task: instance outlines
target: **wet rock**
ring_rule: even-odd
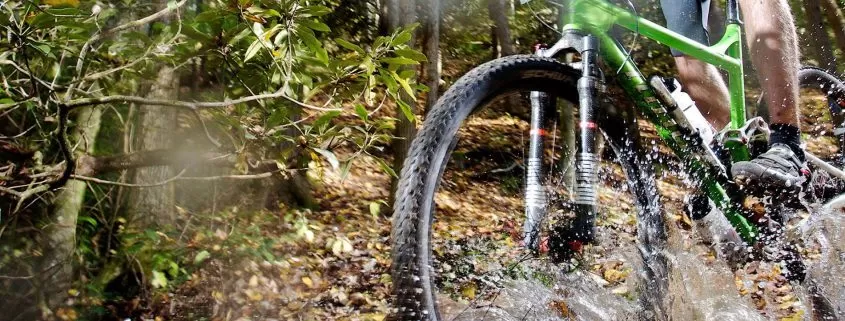
[[[735,320],[739,321],[752,320],[765,320],[746,298],[741,297],[738,293],[734,282],[733,273],[722,262],[705,263],[702,258],[687,252],[677,252],[670,254],[669,279],[668,313],[672,320]]]
[[[699,237],[686,235],[674,230],[670,235],[666,252],[667,264],[668,294],[665,298],[665,312],[667,316],[661,319],[676,320],[711,320],[715,321],[732,320],[742,321],[749,320],[765,320],[753,306],[747,298],[740,296],[735,285],[734,274],[723,260],[707,260],[702,256],[694,253],[705,253],[709,251]]]
[[[536,280],[508,280],[493,301],[471,308],[444,297],[440,296],[441,314],[446,320],[490,320],[494,321],[533,320],[543,321],[564,320],[636,320],[638,309],[634,304],[604,288],[587,276],[585,272],[576,271],[571,273],[559,272],[548,272],[556,284],[551,288]]]
[[[845,196],[841,196],[825,205],[821,210],[810,217],[799,229],[802,240],[807,248],[817,247],[820,251],[819,256],[808,261],[808,276],[803,285],[804,294],[814,303],[812,309],[816,318],[822,320],[845,320]]]
[[[557,277],[558,289],[563,295],[563,300],[569,313],[568,317],[572,320],[635,320],[641,309],[635,302],[629,301],[594,282],[584,274],[589,272],[578,272],[561,274]]]

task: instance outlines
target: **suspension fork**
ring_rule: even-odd
[[[531,91],[530,95],[531,109],[531,122],[529,138],[529,150],[526,164],[525,209],[526,221],[524,225],[524,235],[525,245],[532,250],[538,250],[538,236],[542,222],[547,214],[548,208],[547,197],[544,182],[543,164],[544,154],[544,140],[546,132],[544,128],[545,118],[545,113],[552,101],[548,94],[544,92]]]
[[[599,133],[597,122],[598,118],[599,104],[598,97],[601,80],[600,75],[601,71],[598,65],[599,41],[595,36],[589,35],[583,37],[583,45],[581,49],[582,67],[582,75],[577,84],[579,95],[579,109],[580,147],[576,157],[576,175],[575,202],[576,218],[571,224],[569,231],[572,235],[566,237],[579,242],[592,242],[595,236],[594,229],[597,210],[597,174],[599,164],[596,145],[596,138]]]
[[[599,162],[596,153],[596,137],[599,133],[597,124],[598,94],[601,81],[598,59],[599,42],[595,36],[584,36],[581,40],[582,44],[578,44],[582,59],[582,77],[578,80],[579,102],[579,123],[581,130],[579,150],[576,156],[576,176],[575,197],[576,217],[567,230],[572,234],[563,236],[569,241],[584,243],[593,241],[595,236],[594,229],[597,210],[597,174]],[[528,157],[526,165],[525,210],[526,221],[524,225],[524,236],[525,246],[533,250],[538,250],[540,224],[548,213],[548,202],[544,182],[543,164],[545,131],[543,126],[545,122],[545,112],[554,101],[544,92],[530,92],[531,108],[531,122]]]

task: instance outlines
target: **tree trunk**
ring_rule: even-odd
[[[43,297],[47,308],[53,308],[62,304],[73,281],[72,268],[72,259],[76,243],[76,225],[78,215],[82,209],[87,186],[86,182],[70,179],[54,200],[54,208],[48,223],[44,228],[45,242],[43,246],[44,255],[39,270],[44,272],[41,279]],[[86,107],[80,110],[75,119],[76,126],[72,133],[72,142],[79,144],[79,148],[75,153],[77,159],[85,154],[90,154],[94,152],[96,138],[100,128],[103,107],[97,106],[95,107]]]
[[[487,0],[489,18],[493,21],[492,36],[494,58],[512,55],[517,54],[511,36],[508,17],[510,12],[509,0]],[[529,109],[530,103],[525,99],[516,95],[511,95],[504,100],[504,110],[512,115],[522,119],[529,119],[530,115]]]
[[[845,56],[845,27],[842,20],[844,16],[842,9],[838,5],[835,0],[821,0],[828,23],[833,31],[836,42],[842,56]]]
[[[494,32],[498,46],[498,52],[503,56],[512,55],[516,53],[511,36],[508,17],[508,0],[488,0],[488,6],[489,16],[494,24]]]
[[[400,173],[410,145],[416,133],[415,119],[408,119],[397,105],[397,121],[394,133],[394,138],[391,144],[393,153],[393,168],[396,173]],[[385,0],[388,4],[388,22],[391,33],[398,30],[402,27],[414,23],[416,18],[415,2],[411,0]],[[405,93],[400,93],[403,102],[410,106],[411,111],[415,112],[416,98],[410,96]],[[393,178],[391,182],[391,190],[389,202],[391,209],[394,200],[396,188],[398,184],[398,178]],[[412,47],[416,41],[412,38],[407,44]]]
[[[836,65],[835,58],[833,54],[831,42],[823,22],[820,6],[820,0],[806,0],[803,2],[805,15],[805,20],[807,24],[807,38],[808,44],[807,49],[817,60],[820,68],[830,71],[836,71]]]
[[[424,113],[427,114],[437,101],[439,94],[440,75],[441,69],[440,49],[439,48],[440,42],[439,38],[441,9],[439,0],[422,0],[420,5],[424,8],[423,35],[423,40],[424,52],[428,59],[428,63],[425,64],[425,82],[429,89],[427,95]]]
[[[174,187],[171,183],[160,187],[134,189],[130,191],[128,210],[134,220],[142,227],[161,227],[173,224],[175,220],[174,201]],[[146,105],[139,108],[139,123],[136,131],[137,135],[135,145],[137,150],[145,150],[166,149],[170,147],[173,133],[176,128],[176,113],[174,107]],[[173,67],[163,66],[158,72],[156,81],[152,86],[149,98],[170,99],[177,97],[179,82]],[[150,184],[160,182],[170,178],[174,175],[167,166],[159,166],[136,169],[131,182],[138,184]]]

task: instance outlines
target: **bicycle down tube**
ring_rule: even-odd
[[[604,0],[572,0],[564,32],[585,33],[598,39],[601,56],[612,70],[619,70],[617,78],[625,91],[648,120],[654,124],[660,137],[674,153],[684,161],[690,173],[701,180],[703,190],[723,213],[746,242],[753,244],[757,238],[758,227],[751,223],[731,199],[726,190],[730,182],[724,170],[710,163],[697,152],[702,146],[690,143],[684,136],[683,131],[674,120],[640,71],[633,63],[628,53],[607,33],[613,25],[619,25],[649,39],[677,49],[690,56],[712,64],[728,73],[731,107],[731,120],[729,134],[725,141],[726,148],[730,150],[733,162],[750,159],[748,148],[737,135],[737,130],[746,123],[742,59],[741,54],[742,29],[738,19],[735,0],[729,0],[729,22],[724,37],[714,45],[708,46],[693,41]]]

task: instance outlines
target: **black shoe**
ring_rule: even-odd
[[[732,165],[731,172],[736,182],[741,185],[755,185],[767,188],[777,188],[790,189],[799,188],[806,181],[809,171],[805,165],[799,159],[789,146],[785,144],[773,144],[768,151],[749,161],[738,162]]]

